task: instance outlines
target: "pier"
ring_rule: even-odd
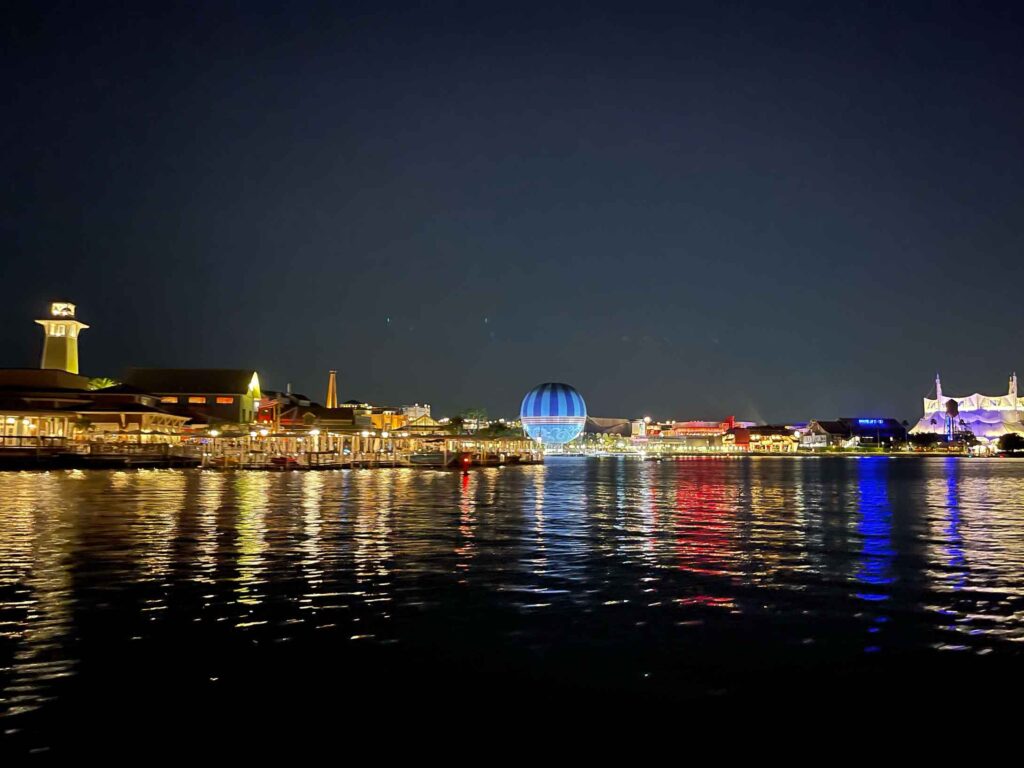
[[[543,450],[527,438],[490,438],[471,435],[419,436],[410,434],[336,433],[261,433],[243,435],[220,435],[159,442],[131,442],[126,440],[78,441],[63,438],[19,437],[0,441],[0,470],[52,469],[169,468],[200,468],[214,470],[312,471],[362,468],[407,467],[425,469],[467,469],[481,467],[543,463]]]

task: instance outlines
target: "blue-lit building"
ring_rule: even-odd
[[[587,418],[585,402],[580,394],[572,386],[561,383],[544,383],[533,388],[527,393],[522,402],[520,416],[524,429],[529,437],[546,445],[561,445],[573,440],[581,434]]]

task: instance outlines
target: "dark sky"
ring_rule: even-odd
[[[552,379],[575,384],[594,415],[787,420],[855,415],[916,416],[939,368],[947,393],[1000,392],[1021,356],[1024,219],[1024,11],[1015,3],[684,3],[403,4],[364,3],[8,4],[3,22],[0,366],[37,365],[41,332],[31,322],[51,298],[70,298],[91,328],[80,341],[84,373],[117,375],[126,366],[257,367],[268,388],[294,387],[322,400],[327,368],[339,369],[340,395],[386,403],[431,402],[439,412],[484,405],[493,415],[512,415],[529,386]]]

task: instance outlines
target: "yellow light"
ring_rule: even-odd
[[[220,434],[218,430],[215,429],[210,431],[210,436],[216,438]]]
[[[386,431],[381,432],[381,436],[383,439],[387,439],[389,435],[390,434]]]

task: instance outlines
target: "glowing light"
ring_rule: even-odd
[[[269,430],[265,429],[260,429],[259,433],[261,437],[265,437],[269,435]]]
[[[314,437],[319,435],[321,430],[317,429],[313,429],[311,430],[310,431],[310,435],[314,436]]]
[[[220,432],[218,430],[214,429],[209,432],[210,436],[215,438],[219,436]]]

